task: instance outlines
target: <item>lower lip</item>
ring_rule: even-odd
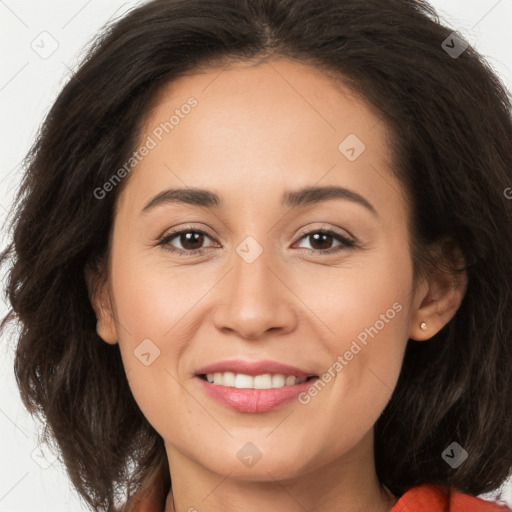
[[[311,385],[315,383],[318,379],[317,377],[300,384],[268,389],[243,389],[213,384],[205,380],[200,377],[196,377],[199,381],[206,393],[211,397],[222,404],[241,412],[252,413],[258,413],[267,412],[277,408],[295,399]]]

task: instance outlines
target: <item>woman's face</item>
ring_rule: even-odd
[[[407,339],[415,333],[412,320],[421,298],[413,292],[412,262],[408,244],[408,210],[401,184],[394,178],[386,126],[361,100],[333,83],[321,72],[302,64],[276,59],[259,65],[237,64],[223,70],[211,69],[180,77],[165,88],[145,124],[135,165],[117,204],[111,251],[109,288],[115,322],[102,319],[97,330],[108,343],[118,342],[133,395],[146,418],[163,437],[171,460],[184,459],[209,471],[242,479],[264,480],[286,478],[358,456],[365,460],[373,454],[373,425],[388,402],[398,379]],[[166,192],[190,188],[206,191],[200,195]]]

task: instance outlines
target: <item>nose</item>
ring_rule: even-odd
[[[284,334],[296,328],[297,316],[293,303],[294,294],[287,285],[283,275],[269,262],[265,250],[255,261],[249,263],[235,253],[233,267],[217,291],[221,295],[218,299],[216,309],[213,317],[216,328],[226,332],[233,331],[245,339],[260,339],[268,332],[272,332]]]

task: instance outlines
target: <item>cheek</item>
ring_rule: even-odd
[[[146,418],[160,431],[165,430],[175,414],[186,415],[189,407],[181,383],[185,374],[180,372],[181,366],[191,366],[186,357],[195,331],[201,319],[201,298],[206,296],[216,281],[216,276],[211,276],[211,271],[199,272],[193,266],[176,269],[160,260],[155,263],[131,253],[127,250],[113,253],[111,282],[114,296],[117,318],[116,326],[123,363],[132,394]],[[192,425],[195,418],[189,418]]]
[[[165,258],[150,259],[145,255],[131,254],[129,250],[113,259],[112,284],[115,298],[120,344],[136,344],[147,338],[151,339],[155,344],[160,345],[166,340],[176,339],[174,333],[189,321],[189,315],[200,300],[208,291],[214,282],[213,276],[208,276],[208,272],[200,272],[192,266],[180,268],[176,268],[166,262]]]
[[[348,417],[368,429],[377,418],[391,396],[399,376],[409,331],[412,268],[405,252],[402,259],[397,258],[398,250],[393,256],[377,258],[374,265],[365,265],[348,273],[340,271],[338,280],[330,279],[329,294],[324,296],[324,306],[317,305],[323,321],[331,329],[327,339],[330,362],[322,380],[329,380],[325,387],[331,387],[331,392],[320,391],[329,402],[329,407],[338,420]]]

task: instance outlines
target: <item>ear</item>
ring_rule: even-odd
[[[445,239],[437,245],[439,266],[454,269],[450,272],[439,269],[433,270],[421,283],[417,288],[416,293],[414,310],[411,319],[409,337],[418,341],[423,341],[429,339],[442,329],[453,317],[458,309],[465,295],[468,280],[466,270],[454,270],[465,268],[465,261],[461,250],[454,241]],[[427,329],[421,329],[422,324]]]
[[[108,281],[105,276],[106,269],[103,263],[88,263],[84,269],[84,275],[92,308],[95,312],[97,319],[97,325],[96,330],[98,335],[107,343],[112,344],[116,344],[118,339],[115,324],[112,303],[108,287]]]

